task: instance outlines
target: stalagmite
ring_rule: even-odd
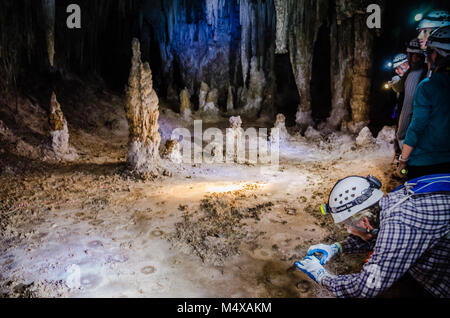
[[[180,109],[180,113],[183,119],[188,120],[191,118],[191,109],[192,109],[190,100],[191,96],[188,89],[186,88],[180,92],[180,100],[181,104]]]
[[[182,162],[182,155],[180,149],[180,145],[177,140],[168,140],[165,145],[165,148],[163,154],[163,158],[178,164]]]
[[[356,144],[361,147],[366,146],[374,145],[376,141],[368,127],[364,127],[360,132],[357,138],[356,139]]]
[[[204,82],[202,82],[199,91],[199,109],[202,110],[203,110],[206,104],[206,100],[209,90],[209,86]]]
[[[276,121],[273,127],[279,129],[279,136],[280,140],[285,141],[289,139],[291,137],[287,130],[285,123],[286,118],[285,117],[283,114],[278,114],[276,117]]]
[[[276,54],[284,54],[288,53],[287,44],[288,19],[288,4],[286,0],[274,0],[276,15]]]
[[[52,67],[54,66],[55,46],[55,0],[42,0],[42,3],[45,21],[45,27],[47,47],[48,56],[49,62]]]
[[[261,109],[262,104],[263,100],[263,95],[265,84],[265,78],[264,73],[258,66],[258,59],[254,56],[251,61],[250,82],[249,89],[245,92],[247,93],[245,106],[242,112],[249,114],[254,115],[258,114]]]
[[[59,103],[56,98],[56,94],[53,92],[51,97],[50,110],[49,123],[50,127],[51,143],[51,149],[57,154],[64,154],[68,153],[69,149],[69,134],[68,129],[67,122],[64,116]]]
[[[203,112],[211,114],[216,114],[219,112],[218,103],[218,95],[219,93],[217,89],[213,89],[208,92],[208,93],[205,104],[202,110]]]
[[[316,130],[311,126],[309,126],[305,132],[305,137],[309,140],[318,141],[322,139],[323,138],[320,132]]]
[[[227,161],[231,161],[241,163],[245,158],[240,157],[239,154],[242,154],[244,149],[241,147],[245,146],[242,142],[243,134],[243,130],[241,127],[242,123],[241,116],[235,117],[230,117],[229,121],[230,123],[230,127],[227,131],[226,136],[226,155]]]
[[[159,162],[160,158],[159,154],[160,136],[158,129],[158,119],[159,115],[158,104],[159,100],[152,86],[152,74],[149,64],[141,61],[140,45],[138,39],[133,39],[132,44],[132,48],[133,56],[126,97],[126,106],[125,104],[126,115],[129,125],[129,146],[127,164],[130,171],[142,177],[153,177],[159,174]]]

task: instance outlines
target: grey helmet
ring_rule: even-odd
[[[434,29],[437,28],[444,27],[450,25],[450,16],[448,12],[447,11],[439,10],[435,10],[437,11],[432,11],[425,15],[425,17],[420,21],[418,25],[417,30],[428,28]]]
[[[395,56],[393,60],[393,67],[394,69],[398,67],[403,64],[403,63],[408,62],[408,56],[406,54],[402,53],[400,53]]]
[[[440,28],[434,31],[429,37],[427,43],[427,47],[433,49],[438,52],[441,56],[446,57],[450,55],[450,26]]]
[[[416,38],[415,38],[411,40],[408,45],[407,50],[408,53],[413,53],[424,54],[424,52],[421,48],[420,41]]]

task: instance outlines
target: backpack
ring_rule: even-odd
[[[434,175],[425,176],[414,179],[408,181],[403,185],[393,191],[396,192],[402,189],[406,188],[408,192],[412,195],[428,194],[435,193],[446,193],[450,194],[450,174],[438,174]]]

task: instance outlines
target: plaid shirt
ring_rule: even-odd
[[[428,291],[436,297],[450,298],[450,194],[427,194],[414,196],[391,210],[393,206],[407,195],[406,190],[402,189],[381,199],[380,231],[377,237],[370,242],[366,242],[354,236],[350,236],[346,241],[342,242],[343,252],[348,254],[375,251],[359,274],[325,277],[321,284],[338,297],[358,297],[365,298],[375,297],[387,289],[407,272],[413,277]]]

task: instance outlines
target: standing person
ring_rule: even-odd
[[[433,32],[439,28],[449,26],[450,24],[450,16],[447,11],[439,10],[428,12],[425,16],[419,23],[417,29],[419,31],[418,38],[420,42],[421,48],[425,52],[427,49],[427,43],[428,39],[432,32]],[[428,65],[428,72],[427,77],[430,77],[432,72],[432,65],[431,61],[427,56],[426,62]]]
[[[337,182],[330,194],[328,204],[321,206],[322,213],[331,214],[336,224],[344,224],[350,236],[342,242],[330,245],[322,244],[311,246],[305,259],[295,263],[295,266],[305,273],[316,282],[333,293],[336,297],[369,298],[381,296],[397,282],[408,283],[409,290],[397,296],[431,297],[450,298],[450,272],[449,268],[450,246],[450,174],[424,177],[402,187],[384,197],[379,180],[371,176],[365,177],[351,176]],[[374,251],[360,273],[336,276],[329,273],[323,266],[336,256],[341,255],[365,253]]]
[[[396,172],[396,176],[403,176],[406,168],[408,172],[407,178],[412,179],[425,175],[450,172],[450,26],[435,30],[428,39],[427,49],[434,71],[431,77],[426,79],[419,84],[414,98],[413,109],[413,116],[405,138],[402,153],[399,159],[399,165]]]
[[[424,52],[427,48],[427,43],[428,39],[432,32],[439,28],[444,27],[450,25],[450,14],[446,11],[440,10],[436,10],[428,13],[418,24],[417,29],[419,32],[418,36],[418,40],[420,41],[421,48]]]
[[[391,89],[396,93],[396,98],[397,98],[392,117],[395,121],[398,128],[398,123],[399,115],[401,112],[404,99],[405,87],[405,80],[409,74],[410,68],[407,54],[399,53],[393,58],[392,65],[396,74],[388,84]],[[393,160],[394,162],[401,152],[401,147],[398,143],[394,143],[395,149],[395,154]]]
[[[404,86],[404,95],[403,104],[399,118],[397,133],[397,140],[401,150],[403,146],[403,140],[405,139],[407,130],[411,121],[413,108],[413,101],[415,92],[418,85],[426,76],[426,69],[424,52],[421,50],[419,40],[416,38],[409,42],[407,50],[408,54],[408,59],[410,67],[410,70],[407,75]]]

